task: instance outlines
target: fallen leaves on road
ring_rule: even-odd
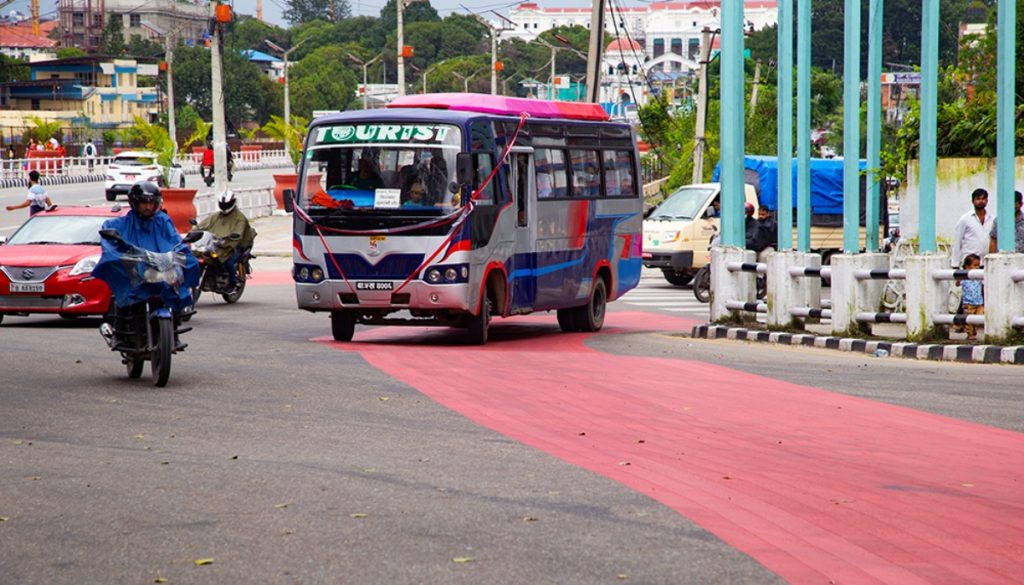
[[[349,517],[357,519],[366,518],[368,517],[368,514],[362,513],[354,513],[349,515],[351,516]]]
[[[455,563],[462,564],[474,562],[476,558],[470,557],[455,557],[451,560]]]
[[[204,558],[200,559],[196,559],[193,563],[197,566],[202,566],[209,565],[214,563],[214,558]]]

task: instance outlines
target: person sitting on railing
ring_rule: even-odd
[[[983,285],[981,281],[968,279],[961,281],[963,311],[967,315],[984,315],[984,306]],[[969,254],[964,258],[963,268],[966,270],[974,270],[980,268],[980,256],[976,254]],[[977,339],[977,328],[974,324],[967,323],[965,326],[968,341]]]

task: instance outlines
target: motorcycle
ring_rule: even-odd
[[[692,287],[695,298],[700,302],[705,303],[710,302],[711,286],[710,262],[699,268],[695,274],[692,283]],[[756,278],[756,299],[761,300],[766,299],[767,293],[766,280],[764,276],[758,275]],[[710,249],[717,246],[719,235],[716,227],[710,239],[708,248]]]
[[[191,239],[187,236],[173,251],[161,253],[154,252],[131,245],[123,240],[116,229],[104,229],[99,232],[101,237],[113,243],[121,253],[119,259],[128,276],[128,286],[135,291],[147,287],[150,294],[144,300],[114,309],[99,330],[111,349],[120,353],[129,378],[135,379],[141,376],[145,361],[150,361],[152,378],[155,387],[164,387],[169,379],[172,355],[185,349],[187,345],[178,341],[181,334],[190,331],[192,327],[181,327],[182,320],[191,310],[190,306],[181,308],[177,302],[178,292],[185,281],[186,249]]]
[[[200,169],[200,173],[204,183],[208,186],[212,186],[215,180],[214,171],[214,163],[212,155],[212,150],[205,151],[211,154],[208,158],[204,152],[204,159]],[[233,180],[233,174],[235,170],[235,165],[233,157],[229,149],[227,152],[227,177],[228,181]]]
[[[236,285],[232,286],[226,262],[231,256],[233,250],[227,245],[227,241],[236,241],[242,237],[239,233],[233,233],[223,238],[208,231],[197,231],[198,237],[191,246],[192,252],[199,263],[201,273],[199,285],[192,290],[193,303],[197,303],[203,291],[207,291],[221,295],[225,302],[230,304],[238,301],[244,292],[247,279],[252,272],[250,261],[253,256],[249,250],[243,251],[236,263]]]

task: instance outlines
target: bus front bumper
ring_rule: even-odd
[[[399,310],[422,311],[467,311],[467,284],[434,285],[421,281],[411,281],[399,290],[402,281],[372,281],[376,287],[387,287],[390,282],[390,290],[357,290],[358,283],[333,280],[327,280],[319,283],[296,283],[296,293],[298,308],[311,311],[326,311],[346,309],[374,311],[395,311]]]

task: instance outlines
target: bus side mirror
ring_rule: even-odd
[[[475,166],[473,162],[473,155],[470,153],[458,153],[456,160],[457,183],[467,185],[472,183],[475,170]]]
[[[291,213],[294,211],[295,197],[295,191],[292,189],[285,189],[283,192],[283,199],[284,207],[286,212]]]

